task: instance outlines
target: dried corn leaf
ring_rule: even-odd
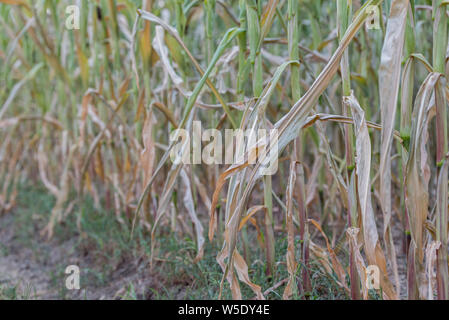
[[[376,265],[380,269],[381,275],[380,283],[383,290],[384,297],[388,299],[396,299],[398,298],[391,285],[388,276],[385,257],[379,243],[378,236],[371,199],[370,171],[371,169],[371,143],[364,113],[355,97],[352,95],[348,97],[344,97],[345,102],[351,107],[353,113],[355,130],[356,144],[356,162],[357,188],[363,228],[363,234],[365,251],[369,265]]]
[[[397,296],[399,294],[400,286],[395,249],[390,227],[390,223],[392,214],[391,201],[391,149],[393,138],[393,134],[399,89],[401,70],[401,62],[404,43],[407,14],[409,4],[409,0],[393,0],[387,26],[385,39],[383,45],[379,70],[379,85],[382,128],[381,143],[381,152],[379,174],[380,172],[380,199],[384,220],[384,237],[386,248],[392,262],[396,285]]]

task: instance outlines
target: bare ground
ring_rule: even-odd
[[[92,256],[87,249],[76,245],[76,239],[73,238],[62,242],[56,240],[46,241],[40,237],[38,232],[28,243],[24,243],[19,236],[20,228],[13,221],[11,214],[7,214],[0,217],[0,298],[49,299],[112,299],[135,298],[140,299],[151,298],[151,293],[147,290],[158,286],[157,281],[150,275],[144,262],[134,259],[127,261],[121,261],[110,270],[111,266],[94,261]],[[81,273],[81,290],[67,290],[65,286],[65,280],[67,276],[64,272],[67,265],[76,265],[80,267]],[[5,296],[5,292],[15,292],[14,297]]]

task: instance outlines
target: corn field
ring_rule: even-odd
[[[110,209],[118,223],[127,227],[129,241],[136,241],[135,228],[141,228],[152,247],[145,259],[155,269],[167,234],[188,235],[196,242],[194,264],[202,261],[206,244],[213,243],[220,249],[214,254],[223,279],[213,288],[221,299],[223,290],[230,290],[233,299],[266,299],[266,289],[250,277],[256,261],[262,262],[267,280],[272,278],[280,264],[286,265],[287,277],[273,286],[282,288],[282,299],[305,298],[311,290],[312,264],[333,279],[348,299],[449,299],[448,236],[448,151],[449,54],[448,37],[449,1],[443,0],[157,0],[0,0],[0,216],[14,215],[21,184],[42,185],[55,201],[38,236],[45,242],[55,237],[54,229],[73,215],[80,233],[84,232],[76,206],[89,198],[96,206]],[[199,122],[203,129],[214,129],[224,136],[226,130],[277,130],[277,146],[263,145],[278,167],[273,175],[262,174],[263,158],[252,159],[260,153],[260,145],[248,146],[241,163],[193,161],[189,163],[173,161],[174,133],[181,129],[194,135]],[[222,156],[238,152],[209,139],[180,144],[182,154],[191,157],[190,143],[207,151],[216,146]],[[274,243],[281,237],[287,238],[287,247],[281,253]],[[253,296],[243,295],[242,286],[252,289]],[[254,247],[260,248],[258,256],[251,252]]]

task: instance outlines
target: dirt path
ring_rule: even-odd
[[[10,293],[5,297],[10,298],[13,293],[17,295],[17,298],[38,299],[79,298],[79,292],[64,292],[64,269],[63,267],[65,263],[70,263],[77,264],[80,260],[74,250],[74,241],[70,240],[65,242],[59,243],[55,241],[49,242],[42,241],[38,236],[30,239],[26,242],[20,236],[21,231],[13,219],[12,215],[4,215],[0,220],[0,287]]]
[[[52,298],[50,287],[49,289],[50,278],[48,274],[48,268],[36,259],[32,249],[24,246],[17,241],[16,233],[16,229],[14,225],[13,220],[10,216],[6,215],[0,218],[0,242],[1,246],[0,257],[0,287],[5,288],[17,288],[14,290],[20,297],[39,298],[37,297]]]
[[[92,261],[92,257],[82,249],[77,249],[76,238],[61,242],[54,240],[47,242],[42,240],[38,235],[26,243],[20,236],[20,230],[11,215],[5,215],[0,218],[0,299],[10,298],[19,299],[95,299],[148,298],[147,293],[148,289],[154,285],[154,279],[147,274],[143,261],[125,261],[111,271],[109,266]],[[82,285],[80,290],[68,290],[65,286],[65,280],[67,276],[64,272],[67,265],[76,265],[80,267]]]
[[[15,292],[19,294],[19,296],[33,298],[57,298],[57,296],[51,292],[50,287],[49,289],[50,278],[41,265],[29,258],[25,258],[26,253],[22,252],[18,254],[8,254],[10,255],[0,257],[0,286],[9,288],[16,287]]]

